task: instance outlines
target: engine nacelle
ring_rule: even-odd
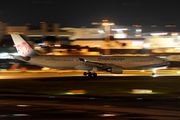
[[[31,59],[29,56],[25,56],[27,57],[22,57],[23,60],[28,61]]]
[[[27,61],[28,61],[32,58],[28,56],[23,57],[25,56],[11,56],[15,59]]]
[[[123,68],[121,67],[112,67],[111,69],[111,73],[122,74],[123,72]]]

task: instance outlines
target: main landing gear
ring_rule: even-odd
[[[92,68],[92,72],[88,71],[89,72],[84,72],[83,75],[86,76],[88,75],[89,77],[93,77],[91,76],[96,77],[97,77],[97,73],[94,73],[97,71],[97,67],[96,66]]]
[[[97,73],[88,72],[84,72],[83,75],[86,76],[88,75],[88,77],[93,77],[91,76],[96,77],[97,77]]]

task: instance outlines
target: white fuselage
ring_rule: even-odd
[[[45,55],[47,56],[31,56],[29,61],[27,61],[27,62],[40,66],[58,69],[76,69],[87,70],[91,70],[92,68],[92,66],[90,66],[86,65],[84,61],[80,61],[80,58],[82,58],[86,61],[96,62],[111,65],[121,66],[123,69],[123,70],[127,70],[131,69],[134,70],[138,70],[145,69],[143,70],[150,69],[161,68],[166,67],[170,64],[169,63],[160,58],[143,56],[49,56]],[[24,61],[26,61],[20,58],[22,57],[14,56],[14,57],[14,58],[19,59]]]

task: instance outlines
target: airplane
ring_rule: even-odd
[[[89,71],[82,74],[85,76],[93,77],[91,76],[96,77],[97,75],[96,71],[102,71],[120,74],[124,73],[123,72],[123,70],[153,70],[152,75],[155,75],[155,71],[158,69],[166,68],[170,65],[167,61],[161,58],[152,57],[148,56],[97,56],[63,56],[45,55],[41,55],[34,51],[30,45],[18,34],[11,34],[14,43],[19,54],[18,56],[12,56],[16,59],[24,61],[35,65],[56,69],[72,69],[85,70]]]

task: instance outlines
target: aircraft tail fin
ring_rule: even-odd
[[[11,36],[15,45],[17,50],[20,55],[25,56],[38,56],[39,54],[35,52],[27,42],[18,34],[11,34]]]

